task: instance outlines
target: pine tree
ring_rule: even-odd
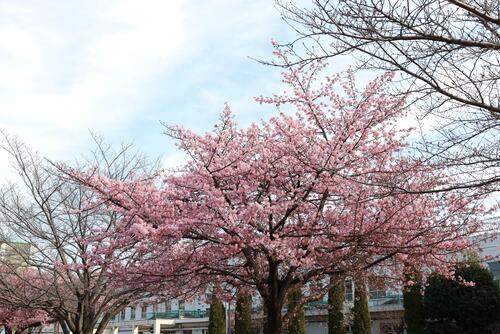
[[[344,316],[343,312],[345,295],[344,297],[345,290],[344,279],[342,278],[331,277],[332,286],[328,293],[328,334],[346,334],[346,330],[344,320]]]
[[[421,291],[421,277],[419,273],[413,269],[408,268],[405,275],[408,282],[411,281],[412,284],[407,284],[404,289],[403,293],[404,299],[404,318],[406,325],[408,334],[423,334],[425,325],[423,310],[423,297]]]
[[[218,299],[215,293],[213,293],[212,296],[210,311],[209,320],[208,330],[209,334],[225,334],[225,309],[222,302]]]
[[[353,334],[371,334],[371,320],[369,311],[368,306],[368,302],[366,288],[365,283],[361,280],[356,281],[355,289],[354,310],[353,308],[354,317],[353,330]]]
[[[251,322],[252,306],[252,298],[250,294],[243,292],[238,292],[238,296],[237,299],[235,313],[236,311],[235,318],[235,334],[251,334],[252,332]]]
[[[305,325],[305,318],[304,309],[301,304],[302,294],[300,287],[295,287],[290,290],[288,294],[288,314],[290,314],[289,322],[287,328],[287,334],[306,334]]]

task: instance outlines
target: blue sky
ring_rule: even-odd
[[[163,153],[166,164],[175,164],[180,156],[171,143],[162,133],[161,120],[170,124],[180,124],[198,131],[209,130],[219,115],[225,102],[229,102],[241,124],[267,117],[272,110],[252,102],[253,96],[274,92],[280,85],[279,70],[258,64],[248,57],[265,59],[271,56],[270,39],[289,40],[294,32],[283,22],[272,0],[235,1],[231,0],[187,1],[47,1],[0,0],[0,128],[18,136],[42,155],[55,159],[69,160],[87,151],[90,146],[89,130],[95,131],[114,143],[122,141],[134,141],[138,147],[154,157]],[[9,165],[2,152],[0,156],[0,174],[6,176]]]

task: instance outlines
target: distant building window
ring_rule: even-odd
[[[170,312],[171,310],[171,302],[169,301],[165,301],[164,305],[165,307],[165,312]]]
[[[125,310],[124,308],[121,312],[120,317],[121,320],[125,320]]]
[[[499,279],[500,277],[500,261],[495,261],[493,262],[489,262],[488,265],[495,279]]]
[[[192,334],[192,330],[183,330],[183,332],[181,333],[186,334]]]
[[[349,301],[353,301],[353,283],[351,279],[346,279],[345,282],[345,300],[351,302]]]
[[[183,300],[179,300],[179,310],[185,310],[185,301]]]
[[[381,299],[386,298],[386,291],[381,289],[374,288],[370,288],[369,291],[370,299]]]
[[[141,317],[142,319],[146,319],[147,317],[147,305],[142,305],[141,310]]]
[[[136,316],[136,306],[134,305],[135,306],[131,306],[131,313],[130,313],[131,315],[130,316],[131,320],[135,320]]]

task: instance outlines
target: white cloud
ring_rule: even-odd
[[[234,84],[239,78],[224,78],[229,67],[239,66],[249,56],[267,56],[260,45],[268,45],[280,21],[279,14],[269,0],[243,1],[223,0],[201,1],[128,0],[112,1],[20,1],[0,0],[0,128],[18,136],[41,154],[57,159],[68,159],[84,151],[89,142],[88,128],[102,133],[107,137],[114,131],[125,135],[120,139],[129,140],[127,130],[152,141],[151,130],[161,132],[161,128],[147,129],[134,129],[132,124],[146,120],[156,122],[159,118],[169,121],[169,115],[158,116],[146,108],[167,89],[174,89],[181,80],[190,85],[198,84],[197,91],[180,92],[187,100],[192,95],[200,112],[210,111],[216,114],[223,108],[221,101],[244,101],[261,92],[258,88],[251,92],[235,94]],[[8,165],[5,161],[5,156],[0,153],[0,175],[5,175]],[[161,101],[167,109],[179,113],[177,106],[169,101]],[[229,91],[215,90],[216,83]],[[186,121],[192,115],[185,114]],[[236,70],[245,72],[245,67]],[[262,42],[256,47],[255,41]]]
[[[3,122],[29,122],[57,128],[85,129],[89,127],[105,127],[129,116],[134,110],[118,103],[118,109],[112,106],[121,99],[138,97],[141,83],[156,73],[174,65],[182,46],[184,32],[181,26],[184,8],[176,2],[157,1],[153,6],[145,6],[141,3],[119,1],[108,7],[98,7],[85,15],[72,14],[75,20],[82,20],[89,14],[92,18],[85,21],[90,25],[79,28],[90,32],[86,37],[84,31],[72,32],[65,31],[65,26],[51,26],[47,21],[41,4],[30,11],[25,8],[7,10],[7,14],[19,17],[29,14],[32,23],[0,25],[0,33],[4,47],[1,71],[0,87],[2,92],[0,103],[0,116]],[[78,37],[83,44],[77,46],[72,37]]]
[[[118,126],[132,117],[139,109],[137,105],[145,94],[141,90],[141,85],[159,72],[163,72],[173,67],[187,49],[185,42],[187,31],[182,25],[186,12],[186,2],[174,1],[121,1],[101,3],[97,1],[83,3],[79,1],[59,9],[60,2],[22,2],[0,1],[0,128],[19,135],[27,143],[43,153],[60,155],[76,147],[88,134],[88,128],[105,131]]]

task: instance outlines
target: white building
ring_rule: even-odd
[[[19,266],[25,264],[27,260],[31,254],[31,245],[27,243],[17,242],[8,242],[0,241],[0,263],[10,265]]]
[[[106,327],[104,334],[208,334],[208,327],[209,305],[198,301],[189,302],[181,300],[173,300],[168,302],[152,305],[141,304],[128,307],[116,316]],[[380,290],[370,289],[368,302],[372,323],[371,329],[373,334],[405,334],[403,319],[404,313],[402,293],[400,291]],[[309,304],[305,310],[307,325],[306,334],[328,334],[327,323],[327,301],[325,296],[323,300]],[[500,233],[499,237],[482,245],[482,256],[489,256],[487,264],[494,274],[496,279],[500,279]],[[346,313],[353,307],[354,289],[352,282],[348,280],[345,287]],[[47,334],[56,332],[52,329],[42,331]],[[262,314],[256,315],[256,320],[262,319]],[[234,314],[230,316],[234,319]]]
[[[372,322],[371,331],[372,334],[401,334],[406,333],[403,320],[404,314],[403,297],[401,292],[393,292],[381,290],[370,290],[368,303]],[[328,334],[327,325],[327,317],[326,300],[316,303],[316,310],[313,304],[305,310],[307,323],[307,334]],[[481,250],[480,254],[481,258],[486,259],[485,263],[493,273],[495,279],[500,282],[500,233],[491,240],[481,243]],[[352,283],[347,282],[345,299],[346,301],[346,311],[352,307],[353,290]]]
[[[401,334],[404,326],[402,321],[404,312],[403,303],[403,296],[399,291],[395,291],[374,289],[369,289],[369,299],[368,304],[372,322],[371,326],[372,330],[372,334]],[[308,304],[305,308],[306,326],[306,334],[328,334],[327,322],[328,310],[327,295],[322,300]],[[347,318],[349,319],[350,315],[349,313],[353,306],[354,294],[354,283],[350,280],[346,280],[345,285],[345,301],[344,310]],[[348,333],[351,333],[351,328],[348,326]],[[262,327],[260,332],[262,334]]]
[[[104,334],[208,334],[208,314],[209,305],[198,301],[188,302],[181,300],[173,300],[162,303],[153,305],[142,304],[128,307],[118,314],[115,317],[106,327]]]

